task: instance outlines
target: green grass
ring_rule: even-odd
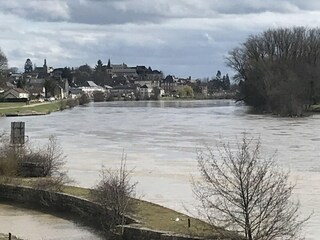
[[[127,214],[140,222],[139,226],[155,230],[169,232],[186,235],[204,237],[213,237],[217,235],[214,230],[212,226],[200,220],[186,215],[165,207],[152,203],[142,200],[136,199],[132,199],[132,206],[130,212]],[[63,190],[64,193],[83,198],[90,200],[90,189],[71,186],[65,186]],[[37,179],[35,178],[24,179],[18,178],[13,179],[7,179],[7,181],[13,184],[25,186],[32,186]],[[191,227],[188,229],[188,218],[190,218],[191,223]],[[175,221],[178,217],[179,221]]]
[[[61,103],[60,101],[54,101],[56,102],[52,102],[37,104],[33,104],[27,105],[23,103],[0,103],[0,114],[10,114],[21,113],[19,114],[28,113],[33,113],[31,112],[38,113],[42,113],[44,114],[52,112],[57,111],[60,109]]]
[[[5,102],[4,104],[4,102],[0,102],[0,108],[4,108],[19,107],[24,106],[27,104],[25,103],[9,103]]]

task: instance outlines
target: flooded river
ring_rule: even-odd
[[[51,135],[57,136],[67,156],[67,167],[70,175],[80,186],[91,187],[98,182],[100,166],[113,167],[118,167],[123,152],[127,153],[127,164],[134,169],[134,180],[138,181],[138,194],[147,200],[181,211],[185,211],[185,207],[192,209],[195,204],[190,185],[190,175],[197,176],[196,149],[206,144],[215,145],[220,138],[227,142],[236,143],[236,137],[241,138],[241,133],[246,132],[256,137],[261,137],[263,154],[272,154],[277,150],[277,160],[282,166],[291,171],[292,180],[298,184],[294,195],[300,198],[302,213],[305,217],[313,211],[315,212],[305,228],[307,240],[316,240],[320,234],[320,172],[320,114],[305,118],[281,118],[249,114],[246,106],[225,100],[206,101],[138,102],[120,102],[92,103],[87,106],[43,116],[12,118],[0,118],[0,130],[9,130],[11,121],[26,121],[26,133],[32,143],[41,145]],[[0,226],[6,221],[0,214]]]
[[[100,240],[104,239],[93,233],[91,229],[85,228],[84,226],[80,226],[72,222],[44,213],[23,208],[16,205],[12,206],[7,204],[0,204],[0,232],[8,234],[10,232],[17,236],[22,238],[25,240],[80,240],[80,239],[87,240]]]

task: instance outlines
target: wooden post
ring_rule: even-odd
[[[9,233],[9,240],[11,240],[11,233]]]

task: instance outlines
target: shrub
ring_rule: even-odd
[[[88,95],[83,93],[79,98],[78,101],[79,99],[79,105],[84,105],[89,103],[90,101],[89,97],[88,96]]]
[[[99,91],[94,91],[93,94],[93,101],[96,102],[104,102],[105,100],[105,94],[103,92]]]
[[[135,188],[137,183],[131,183],[131,176],[132,170],[128,170],[126,164],[126,157],[127,156],[123,155],[119,169],[115,170],[110,169],[102,168],[101,175],[102,179],[101,180],[91,193],[92,198],[96,201],[102,205],[106,212],[110,213],[112,221],[107,223],[103,223],[106,229],[110,229],[115,226],[121,224],[121,225],[125,224],[124,215],[127,213],[131,206],[131,197],[133,197],[135,193]]]

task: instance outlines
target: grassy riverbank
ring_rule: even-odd
[[[78,104],[73,103],[77,100],[70,99],[66,99],[66,100],[55,101],[51,102],[35,103],[28,104],[22,103],[6,103],[0,102],[0,116],[7,116],[5,115],[11,116],[18,115],[16,116],[23,115],[31,115],[48,114],[52,112],[53,112],[65,109],[71,107],[73,107]]]
[[[136,219],[140,222],[138,225],[139,227],[148,228],[154,230],[170,232],[177,234],[187,235],[192,236],[207,237],[211,238],[218,235],[218,233],[215,233],[212,226],[200,220],[186,215],[165,207],[142,200],[138,199],[132,199],[133,203],[132,208],[128,214],[130,216]],[[83,188],[71,186],[65,186],[62,191],[64,193],[83,198],[90,200],[90,189]],[[23,186],[27,186],[32,187],[37,179],[18,179],[12,179],[5,181],[8,183]],[[188,227],[188,217],[192,226]]]

